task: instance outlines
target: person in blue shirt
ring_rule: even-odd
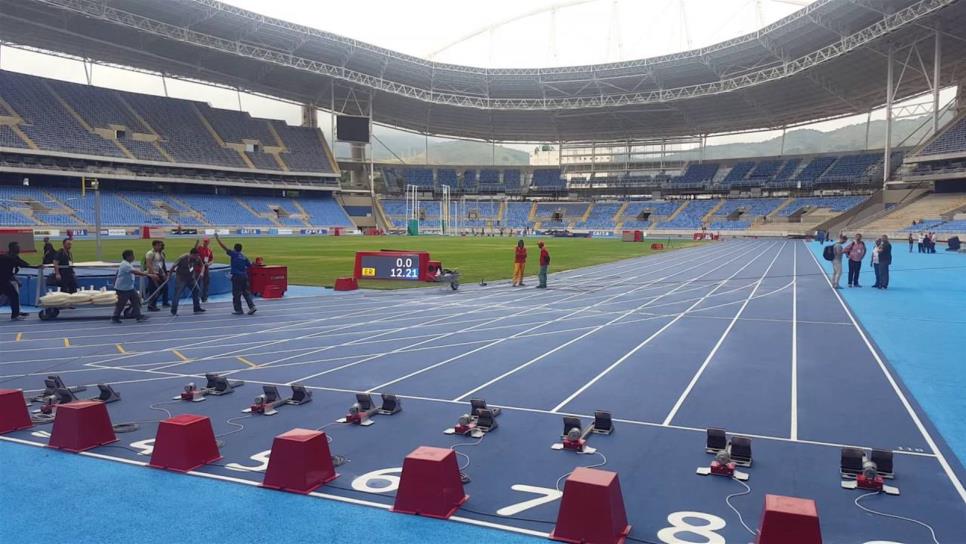
[[[234,244],[233,249],[229,249],[221,240],[216,232],[215,237],[217,242],[230,258],[230,270],[232,285],[233,306],[234,308],[233,315],[243,315],[241,300],[243,296],[248,307],[248,315],[253,315],[256,311],[249,285],[248,269],[252,266],[250,261],[242,252],[243,246],[239,243]]]
[[[135,276],[147,277],[156,282],[158,278],[156,275],[137,270],[133,264],[135,255],[133,250],[127,249],[122,254],[122,260],[119,266],[114,286],[117,297],[117,301],[112,318],[112,323],[122,323],[120,316],[126,305],[130,304],[132,309],[131,315],[140,323],[148,318],[141,313],[141,298],[135,284]]]

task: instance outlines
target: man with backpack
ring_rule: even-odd
[[[833,288],[840,289],[840,278],[842,274],[842,257],[844,252],[843,245],[848,240],[844,232],[833,245],[825,247],[823,251],[823,258],[831,262],[833,270],[832,281]]]
[[[859,280],[862,262],[866,254],[866,246],[860,233],[856,233],[854,239],[849,245],[844,248],[844,252],[848,255],[849,266],[848,275],[848,281],[849,287],[861,287]]]

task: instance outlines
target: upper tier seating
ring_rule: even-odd
[[[250,169],[237,150],[223,146],[218,140],[228,143],[255,142],[263,146],[284,148],[281,157],[292,172],[333,173],[322,134],[317,128],[291,127],[284,122],[252,118],[248,113],[213,108],[204,103],[114,90],[48,79],[0,70],[0,97],[10,106],[1,108],[0,115],[14,117],[18,127],[40,150],[128,159],[196,165],[206,165]],[[283,170],[273,157],[260,151],[246,153],[256,169]],[[0,147],[25,148],[30,146],[8,127],[0,126]]]
[[[935,155],[955,153],[961,153],[966,151],[966,117],[962,117],[947,129],[938,137],[923,148],[918,155]]]

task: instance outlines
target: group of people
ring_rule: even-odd
[[[187,289],[191,294],[194,313],[206,312],[201,303],[207,302],[210,283],[210,267],[214,260],[209,239],[205,238],[168,266],[164,241],[154,240],[151,248],[145,255],[141,271],[134,266],[135,252],[130,249],[124,250],[114,283],[117,300],[112,319],[116,323],[121,323],[120,317],[125,308],[131,306],[131,315],[141,322],[146,318],[141,311],[141,299],[134,277],[147,277],[147,311],[159,311],[158,302],[169,308],[172,317],[178,314],[179,301]],[[249,284],[248,271],[252,264],[242,251],[243,245],[237,242],[230,250],[216,234],[214,238],[230,259],[230,267],[234,315],[243,315],[242,298],[246,302],[249,316],[256,312]],[[5,295],[11,307],[11,318],[15,320],[25,319],[29,315],[20,311],[19,282],[16,276],[20,268],[35,266],[23,260],[18,242],[9,242],[7,254],[0,255],[0,294]],[[62,292],[75,293],[78,287],[70,238],[63,240],[61,249],[56,251],[48,238],[44,238],[42,263],[54,269],[48,284],[60,287]],[[173,297],[169,296],[168,283],[173,277],[175,286]]]
[[[209,238],[204,239],[182,255],[168,269],[164,240],[153,240],[151,249],[145,254],[143,272],[125,269],[125,273],[148,277],[148,291],[147,306],[148,311],[159,311],[158,304],[159,299],[163,307],[168,307],[172,316],[177,316],[179,302],[186,290],[191,294],[194,314],[207,311],[200,305],[208,300],[210,281],[210,267],[214,260]],[[256,311],[249,285],[248,272],[252,265],[248,258],[242,253],[243,245],[237,242],[230,250],[216,233],[215,240],[230,259],[234,315],[243,315],[241,301],[243,297],[248,307],[248,315],[253,315]],[[120,295],[121,288],[118,284],[121,280],[120,269],[115,289],[120,294],[114,318],[119,321],[120,314],[124,307]],[[133,290],[133,296],[137,297],[137,291],[127,285],[133,285],[133,276],[120,283],[127,290]],[[125,262],[133,263],[133,250],[125,250],[123,257]],[[175,286],[173,296],[169,296],[167,285],[173,277]],[[135,318],[140,314],[138,303]]]
[[[523,239],[519,239],[515,249],[514,262],[514,271],[513,275],[512,286],[517,287],[526,286],[523,282],[527,257],[527,250]],[[539,241],[537,245],[540,250],[539,263],[538,283],[537,288],[547,288],[547,279],[550,260],[550,255],[543,241]]]
[[[920,232],[915,239],[911,232],[908,237],[909,251],[912,254],[915,241],[918,243],[918,253],[936,253],[936,232]]]
[[[848,266],[848,273],[847,277],[848,287],[861,288],[859,281],[863,260],[869,252],[861,234],[857,233],[850,242],[846,234],[841,233],[837,242],[833,246],[833,257],[832,261],[833,271],[832,281],[833,287],[837,289],[841,289],[840,280],[843,269],[842,261],[847,258]],[[879,289],[887,289],[889,285],[889,268],[892,262],[892,246],[887,235],[883,234],[875,242],[871,251],[870,264],[875,272],[875,283],[873,287]]]

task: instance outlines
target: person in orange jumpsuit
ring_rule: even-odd
[[[523,280],[527,255],[527,251],[524,244],[524,240],[519,239],[515,251],[513,281],[512,286],[516,287],[519,286],[524,286]]]

